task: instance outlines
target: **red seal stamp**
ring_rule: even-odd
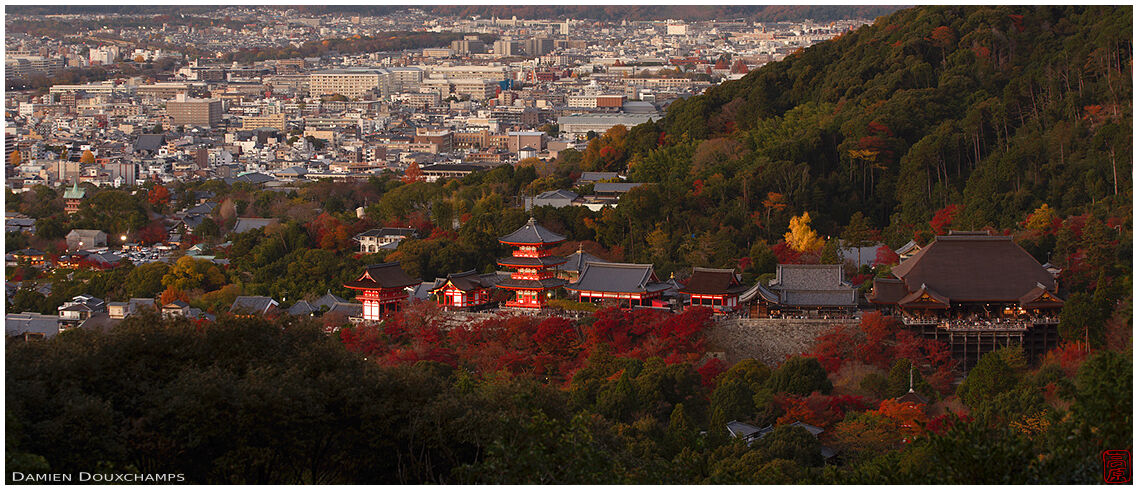
[[[1130,483],[1132,479],[1131,466],[1131,456],[1129,450],[1107,450],[1102,452],[1103,470],[1103,478],[1105,483],[1111,484]]]

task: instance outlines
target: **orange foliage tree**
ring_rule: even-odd
[[[425,180],[423,173],[417,162],[412,161],[406,170],[402,181],[405,183],[417,182]]]

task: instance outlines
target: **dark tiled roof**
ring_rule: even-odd
[[[668,289],[668,285],[658,281],[651,264],[605,263],[587,263],[581,271],[578,281],[566,287],[575,291],[643,293],[661,291]]]
[[[288,314],[296,316],[308,315],[317,310],[317,308],[314,308],[308,301],[302,300],[296,303],[287,310]]]
[[[566,259],[561,257],[551,256],[539,257],[541,258],[508,256],[508,257],[499,258],[497,261],[499,265],[507,267],[550,267],[565,263]]]
[[[867,296],[868,300],[875,303],[894,304],[909,293],[903,281],[893,278],[875,278],[871,292]]]
[[[739,302],[762,301],[768,303],[779,303],[779,296],[765,287],[759,282],[747,290],[740,294]]]
[[[347,302],[347,300],[331,294],[329,289],[325,295],[318,299],[312,302],[312,306],[316,308],[325,307],[330,308],[336,303],[340,303]]]
[[[135,145],[135,149],[141,150],[154,151],[158,150],[165,142],[165,136],[162,134],[143,134],[138,137]]]
[[[233,231],[235,233],[242,233],[250,230],[262,228],[266,226],[277,222],[277,218],[237,218]]]
[[[390,236],[398,236],[407,237],[415,235],[416,230],[412,228],[390,228],[386,227],[384,228],[374,228],[356,235],[356,237],[373,236],[377,237]]]
[[[578,272],[583,268],[585,264],[591,262],[604,263],[609,262],[579,249],[577,252],[568,256],[565,263],[557,268],[564,271],[571,271]]]
[[[785,264],[779,264],[775,279],[769,284],[771,288],[776,290],[781,289],[822,291],[846,289],[850,287],[848,283],[844,283],[841,265],[835,264],[811,265]]]
[[[911,388],[910,391],[900,397],[898,397],[895,401],[904,403],[907,402],[917,404],[927,404],[928,400],[924,397],[914,391]]]
[[[275,306],[275,302],[272,298],[261,296],[240,296],[236,298],[229,311],[232,313],[245,313],[262,314],[268,311],[270,307]]]
[[[854,288],[843,280],[842,266],[837,264],[813,265],[779,264],[775,279],[770,282],[769,289],[778,294],[780,304],[791,306],[816,307],[854,307],[857,302]]]
[[[1044,285],[1037,283],[1035,288],[1027,293],[1019,299],[1020,305],[1025,308],[1052,307],[1056,307],[1061,306],[1064,302],[1060,299],[1048,291]]]
[[[612,183],[600,182],[595,184],[593,189],[595,193],[626,193],[637,187],[644,185],[644,183]]]
[[[921,287],[902,298],[898,302],[898,304],[910,306],[921,306],[937,308],[949,308],[950,302],[948,298],[922,284]]]
[[[368,289],[373,288],[401,288],[416,285],[420,282],[407,275],[401,268],[399,262],[389,262],[387,263],[377,264],[368,266],[363,274],[356,280],[345,284],[346,287],[359,289],[360,288]]]
[[[913,256],[892,269],[892,273],[903,281],[910,292],[924,285],[954,302],[965,301],[1016,302],[1040,283],[1049,291],[1054,291],[1056,286],[1054,278],[1039,263],[1035,258],[1014,242],[1010,236],[992,236],[968,234],[940,236]]]
[[[499,239],[500,242],[510,244],[549,244],[558,243],[566,239],[566,237],[552,232],[536,223],[535,218],[530,218],[525,225],[512,233]]]
[[[339,303],[335,303],[325,314],[344,314],[350,316],[362,316],[363,312],[363,307],[362,303],[356,303],[343,302]]]
[[[478,274],[474,269],[460,273],[452,274],[447,275],[446,281],[431,290],[436,290],[442,288],[448,282],[452,284],[461,291],[471,291],[482,288],[492,287],[496,282],[496,274]]]
[[[739,281],[738,277],[733,269],[719,269],[694,267],[693,272],[687,283],[680,291],[686,294],[713,294],[717,295],[730,294],[737,294],[747,289]]]

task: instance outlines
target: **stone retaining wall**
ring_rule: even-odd
[[[860,320],[854,319],[733,319],[718,321],[707,333],[708,340],[707,351],[712,352],[722,352],[721,358],[730,365],[748,358],[756,358],[771,367],[781,363],[788,356],[799,354],[811,349],[815,338],[837,324],[846,324],[857,325]]]

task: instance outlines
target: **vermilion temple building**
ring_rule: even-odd
[[[565,263],[567,259],[552,255],[551,247],[564,241],[565,237],[552,232],[536,223],[531,217],[526,224],[512,233],[499,239],[502,244],[518,247],[511,256],[498,259],[498,265],[515,270],[510,277],[498,283],[497,287],[514,291],[516,296],[504,304],[508,307],[531,308],[541,309],[554,289],[564,286],[568,281],[557,277],[556,267]]]
[[[368,266],[359,278],[344,285],[345,287],[359,291],[356,297],[363,305],[362,317],[364,321],[378,321],[390,314],[399,311],[408,299],[407,287],[416,285],[420,282],[411,278],[402,270],[398,262],[390,262]]]
[[[442,283],[431,291],[436,294],[439,305],[448,308],[475,310],[486,307],[491,304],[492,289],[496,282],[497,275],[493,273],[487,274],[479,274],[473,270],[449,275]]]
[[[594,262],[586,262],[580,272],[579,279],[565,288],[578,293],[580,301],[598,303],[606,301],[614,301],[622,307],[629,308],[640,306],[666,306],[662,295],[671,288],[669,284],[659,281],[651,264],[606,263]]]
[[[1059,340],[1056,327],[1063,301],[1058,294],[1058,285],[1051,273],[1009,236],[992,236],[985,232],[951,232],[945,236],[941,236],[892,269],[893,278],[876,278],[867,299],[881,309],[898,317],[907,325],[922,332],[925,336],[949,341],[958,357],[969,367],[984,353],[1006,345],[1021,344],[1029,355],[1042,354]]]
[[[726,313],[735,310],[739,305],[739,295],[749,288],[741,284],[741,277],[732,269],[721,269],[693,267],[693,273],[679,292],[689,297],[685,309],[695,306],[703,306],[712,308],[718,313]]]

